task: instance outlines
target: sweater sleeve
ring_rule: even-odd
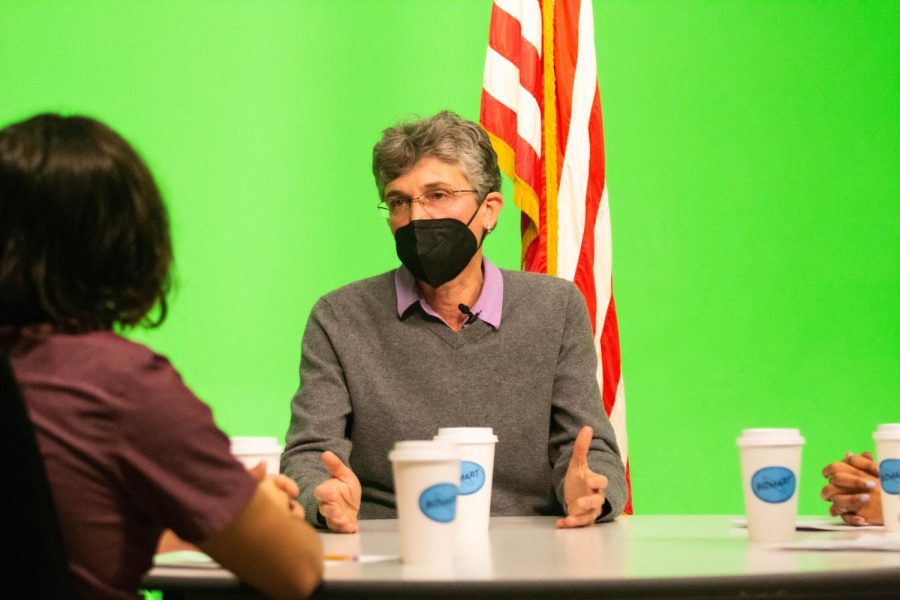
[[[585,425],[590,425],[594,431],[588,457],[591,470],[607,477],[606,505],[599,521],[613,520],[623,509],[627,498],[624,470],[612,426],[602,407],[601,395],[596,375],[598,363],[588,315],[583,298],[574,285],[569,285],[565,309],[565,325],[563,330],[553,387],[550,441],[550,455],[553,462],[553,484],[559,504],[565,509],[564,478],[578,431]]]
[[[324,525],[319,518],[318,503],[313,494],[315,487],[330,477],[321,460],[322,451],[331,450],[347,465],[352,445],[347,435],[350,423],[351,403],[343,370],[328,330],[336,325],[333,312],[325,299],[320,299],[313,308],[303,336],[300,367],[300,385],[291,402],[291,420],[281,461],[281,471],[295,480],[300,488],[300,502],[310,523],[319,527]]]

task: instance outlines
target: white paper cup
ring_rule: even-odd
[[[426,441],[397,441],[389,455],[392,466],[401,541],[401,554],[404,565],[428,566],[440,569],[452,566],[453,561],[456,509],[460,464],[457,445],[447,442],[430,440]]]
[[[457,529],[458,534],[474,534],[488,531],[489,526],[495,446],[498,438],[490,427],[452,427],[439,429],[434,439],[454,443],[459,447],[460,465]]]
[[[797,429],[745,429],[737,441],[740,451],[744,496],[750,542],[775,543],[790,541],[794,535],[796,520],[801,450],[805,441]]]
[[[266,463],[266,474],[278,474],[280,467],[280,457],[283,449],[275,437],[249,436],[236,436],[230,438],[232,454],[248,469],[253,467],[263,459]]]
[[[900,493],[900,440],[900,424],[881,424],[873,435],[875,440],[879,469],[880,483],[882,494],[882,508],[885,530],[890,533],[895,534],[900,533]]]

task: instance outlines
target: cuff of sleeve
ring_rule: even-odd
[[[612,514],[612,507],[608,498],[605,500],[600,514],[594,522],[599,523],[609,520],[607,516]]]
[[[606,475],[608,480],[608,485],[606,491],[606,498],[603,509],[597,522],[607,522],[616,518],[624,510],[627,498],[627,487],[623,473],[617,473],[615,477],[611,474]]]
[[[327,525],[318,510],[319,504],[318,502],[312,493],[301,493],[299,500],[305,514],[305,520],[314,527],[320,529],[326,529]]]

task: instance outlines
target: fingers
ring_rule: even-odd
[[[851,525],[858,526],[869,525],[868,521],[862,516],[850,513],[846,513],[841,515],[841,519],[846,523]]]
[[[859,455],[855,455],[849,452],[844,461],[849,465],[861,471],[877,477],[879,473],[877,466],[871,454],[867,451]]]
[[[352,470],[343,463],[337,455],[330,451],[325,451],[322,455],[322,459],[325,466],[329,471],[333,477],[345,483],[350,483],[358,480]]]
[[[283,491],[289,496],[293,498],[298,496],[300,492],[298,485],[292,478],[282,474],[278,474],[271,477],[276,486]]]
[[[605,490],[608,484],[608,480],[605,476],[591,472],[585,479],[585,483],[590,489],[598,492]]]
[[[300,491],[296,482],[288,476],[281,474],[276,474],[266,478],[274,485],[276,489],[288,496],[288,507],[291,515],[303,520],[305,513],[303,509],[296,499]]]
[[[330,479],[317,486],[314,488],[313,495],[320,504],[329,504],[334,503],[340,500],[340,492],[334,484],[336,480]]]
[[[856,491],[846,488],[834,485],[825,485],[820,494],[821,498],[826,501],[835,502],[848,497],[858,498],[865,497],[866,499],[863,503],[867,502],[871,498],[866,488]]]
[[[586,507],[588,508],[582,512],[571,512],[566,516],[557,520],[556,525],[557,528],[565,528],[584,527],[593,524],[601,512],[605,497],[601,494],[597,494],[591,496],[580,498],[574,505],[579,508]]]
[[[593,493],[578,498],[568,503],[567,510],[568,515],[556,521],[556,528],[565,528],[582,527],[593,524],[602,511],[605,501],[605,494],[601,493]],[[606,484],[606,478],[597,474],[598,484],[602,483],[604,489]]]
[[[869,494],[837,494],[831,497],[832,506],[830,508],[830,514],[833,516],[839,516],[850,513],[857,513],[864,509],[870,500]]]
[[[585,527],[593,524],[594,520],[590,515],[578,515],[580,516],[570,515],[565,517],[561,518],[556,521],[556,527],[561,529],[564,528],[572,528]]]
[[[862,476],[871,475],[871,473],[863,469],[860,469],[844,461],[840,461],[831,463],[824,468],[822,472],[824,477],[829,478],[838,473],[851,474],[862,477]]]
[[[605,495],[598,493],[576,499],[575,501],[568,506],[568,515],[583,515],[588,514],[595,518],[600,514],[605,501]]]
[[[848,473],[838,472],[830,477],[830,484],[847,492],[852,492],[863,493],[873,489],[877,486],[876,482],[869,478],[861,477],[857,475]]]
[[[328,528],[333,531],[341,533],[354,533],[358,531],[358,525],[355,512],[351,513],[341,506],[336,504],[326,504],[320,503],[319,507],[319,511],[326,521]]]
[[[569,465],[569,468],[580,468],[587,466],[587,456],[593,434],[591,426],[583,426],[576,437]]]
[[[328,528],[335,532],[346,533],[355,533],[358,529],[357,517],[358,511],[358,506],[353,506],[345,496],[349,486],[335,479],[329,479],[316,487],[313,492],[314,496],[319,502],[319,512],[325,519]]]
[[[263,459],[254,466],[248,469],[249,474],[258,482],[261,482],[266,476],[266,463]]]

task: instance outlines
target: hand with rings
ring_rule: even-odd
[[[882,524],[881,500],[878,476],[878,468],[869,452],[865,452],[859,455],[850,453],[841,461],[831,463],[823,469],[823,476],[828,479],[828,484],[822,488],[821,497],[832,504],[829,511],[832,516],[840,516],[844,522],[854,525]]]

